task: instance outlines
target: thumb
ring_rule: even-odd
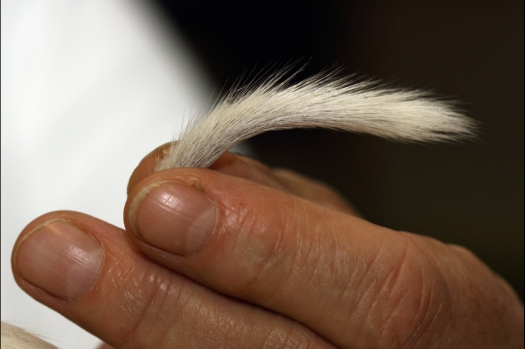
[[[245,179],[206,169],[174,169],[159,172],[143,180],[130,193],[125,211],[125,224],[141,250],[158,262],[217,291],[266,308],[300,322],[338,346],[349,347],[374,344],[381,347],[411,341],[419,341],[432,325],[438,331],[447,324],[438,320],[446,317],[446,307],[429,299],[445,299],[446,288],[429,259],[425,258],[407,235],[374,225],[363,220],[269,187]]]

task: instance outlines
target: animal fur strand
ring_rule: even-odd
[[[4,349],[56,349],[56,347],[48,343],[17,327],[1,321],[1,348]]]
[[[182,137],[170,148],[168,154],[157,164],[156,171],[172,168],[185,167],[208,167],[225,152],[240,142],[263,132],[295,128],[323,128],[369,134],[393,140],[423,142],[450,141],[472,136],[474,128],[473,121],[465,117],[448,103],[432,98],[420,91],[410,91],[378,87],[378,83],[368,82],[353,83],[351,80],[334,78],[333,74],[320,74],[296,84],[289,85],[289,80],[282,80],[283,73],[274,74],[269,80],[256,86],[251,85],[235,89],[224,97],[216,107],[205,117],[192,120],[182,133]]]

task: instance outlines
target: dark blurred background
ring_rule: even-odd
[[[228,87],[239,77],[275,64],[279,66],[299,60],[308,63],[304,77],[337,65],[343,67],[342,75],[352,74],[384,80],[395,86],[426,89],[459,101],[468,115],[480,122],[480,136],[477,141],[458,144],[419,145],[393,143],[372,137],[320,130],[295,130],[269,133],[253,138],[252,144],[257,157],[271,166],[287,167],[330,184],[354,203],[369,221],[395,229],[420,233],[447,242],[466,246],[511,283],[523,300],[524,258],[523,116],[524,1],[428,1],[420,2],[316,1],[245,2],[179,1],[155,0],[157,4],[184,35],[219,89]]]

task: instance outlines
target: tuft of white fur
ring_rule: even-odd
[[[1,322],[1,349],[56,349],[56,347],[15,326],[8,324],[4,322]]]
[[[347,78],[335,78],[333,74],[320,74],[298,83],[290,85],[288,79],[283,79],[284,72],[272,76],[266,81],[257,85],[249,85],[235,88],[223,98],[207,116],[191,120],[179,140],[170,147],[167,155],[156,165],[156,171],[172,168],[185,167],[208,167],[225,152],[240,142],[263,132],[295,128],[323,128],[369,134],[393,140],[422,142],[451,141],[473,136],[474,122],[463,116],[449,103],[429,97],[426,93],[419,91],[411,91],[380,87],[376,82],[355,82]]]

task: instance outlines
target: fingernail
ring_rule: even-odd
[[[202,191],[176,182],[166,181],[152,184],[141,191],[137,196],[131,206],[129,215],[131,224],[135,233],[143,240],[155,247],[175,254],[186,255],[197,253],[204,248],[215,229],[217,212],[215,207]]]
[[[28,235],[18,249],[16,256],[17,266],[22,277],[30,283],[59,298],[70,301],[81,298],[90,290],[97,278],[102,263],[103,253],[99,243],[92,237],[71,223],[59,220],[52,220]]]

